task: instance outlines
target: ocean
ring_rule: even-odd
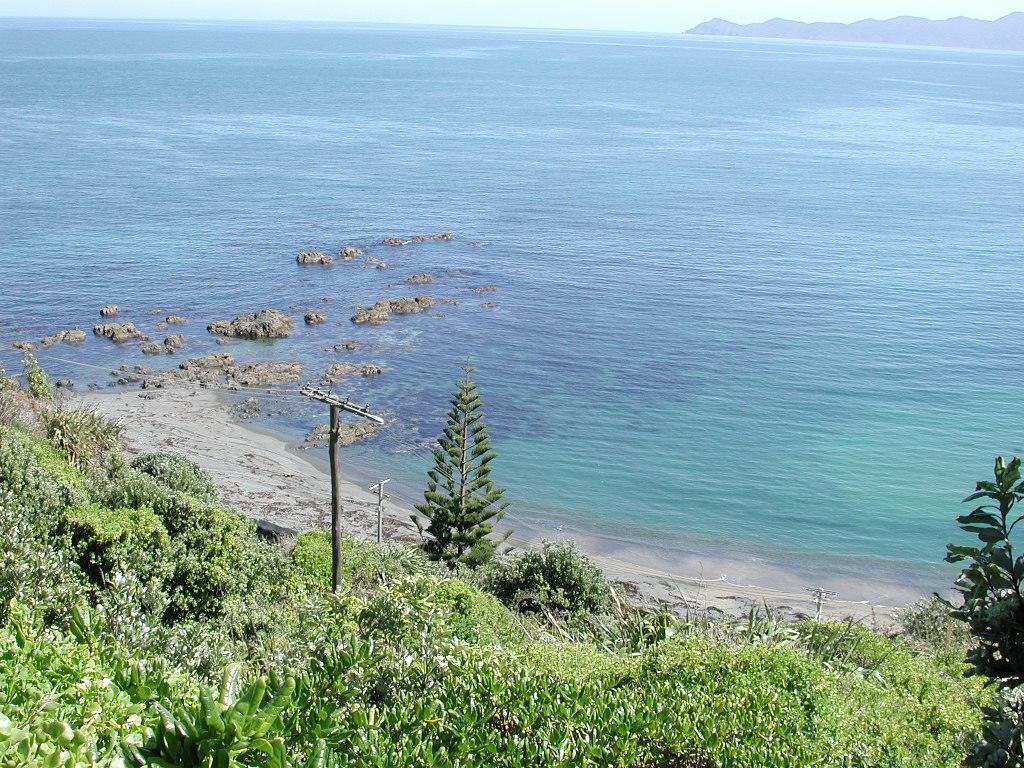
[[[834,585],[849,599],[892,599],[901,587],[924,593],[948,587],[955,571],[941,563],[946,543],[960,538],[955,519],[975,481],[989,476],[994,455],[1024,452],[1021,264],[1024,254],[1024,56],[987,52],[561,31],[353,25],[0,20],[0,362],[18,372],[20,355],[8,345],[67,327],[91,328],[108,302],[150,334],[163,313],[186,315],[187,354],[229,351],[239,359],[301,360],[312,382],[333,362],[376,362],[388,369],[379,378],[346,381],[339,391],[386,413],[389,424],[378,437],[344,451],[346,470],[368,482],[393,476],[397,493],[411,501],[421,494],[429,453],[465,361],[475,365],[496,449],[495,478],[509,489],[512,527],[533,537],[575,535],[590,547],[748,583],[789,577],[792,586]],[[181,358],[152,358],[91,336],[84,345],[37,351],[52,376],[104,386],[120,363],[173,367]],[[285,341],[217,346],[204,325],[265,306],[290,311],[300,330]],[[420,294],[459,302],[373,328],[350,324],[352,312],[381,298]],[[259,425],[298,437],[324,419],[319,407],[299,397],[269,397]],[[385,271],[360,261],[324,269],[296,265],[300,249],[337,250],[357,245],[391,266]],[[445,231],[456,239],[388,248],[381,239]],[[307,308],[326,313],[329,322],[308,330],[300,319]],[[423,271],[436,275],[430,285],[406,286],[401,280]],[[331,346],[349,338],[365,346],[339,354]]]

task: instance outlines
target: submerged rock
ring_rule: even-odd
[[[187,318],[181,316],[175,315],[170,315],[165,318],[166,325],[182,325],[188,322]]]
[[[353,246],[347,246],[342,248],[338,255],[342,260],[349,261],[364,255],[364,250],[361,248]]]
[[[32,342],[26,341],[17,341],[11,344],[11,346],[13,349],[25,352],[29,352],[33,350],[35,346]]]
[[[186,338],[183,334],[172,334],[165,337],[163,344],[168,354],[172,354],[177,352],[185,345]]]
[[[321,313],[310,311],[305,313],[304,322],[308,325],[316,325],[324,323],[326,320],[326,316]]]
[[[387,263],[383,262],[378,262],[376,265],[375,269],[379,271],[383,271],[389,269],[389,265]]]
[[[392,300],[380,300],[371,307],[358,312],[351,319],[352,323],[377,325],[385,323],[389,320],[391,314],[402,315],[422,312],[434,306],[435,300],[427,295],[414,298],[404,298]]]
[[[106,305],[100,309],[100,315],[103,317],[111,317],[117,315],[120,311],[119,305],[111,305]]]
[[[339,428],[339,445],[348,446],[371,437],[377,432],[378,425],[372,422],[362,421],[343,425]],[[321,424],[308,433],[302,446],[304,448],[311,448],[325,445],[329,442],[330,428],[328,424]]]
[[[122,343],[134,340],[145,340],[147,337],[135,327],[133,323],[109,323],[97,325],[93,328],[93,332],[96,336],[110,339],[116,343]]]
[[[265,309],[254,313],[243,314],[230,321],[220,321],[209,324],[206,329],[212,333],[223,336],[252,339],[269,338],[284,338],[289,336],[293,333],[294,325],[291,319],[280,311],[273,309]]]
[[[41,339],[39,345],[44,348],[47,348],[61,343],[70,345],[83,343],[86,339],[86,334],[84,330],[78,329],[70,329],[56,332]]]
[[[319,251],[305,251],[298,254],[296,258],[297,263],[309,265],[323,265],[328,266],[334,264],[334,257]]]
[[[338,363],[330,366],[323,376],[323,382],[328,385],[334,384],[346,376],[358,376],[367,377],[376,376],[384,373],[385,369],[378,365],[374,364],[363,364],[363,365],[343,363]]]
[[[332,347],[335,352],[346,351],[356,351],[360,346],[358,342],[350,340],[346,340]]]
[[[142,353],[149,355],[157,355],[164,354],[166,351],[165,347],[159,344],[153,343],[147,343],[140,346]]]
[[[405,245],[411,242],[411,241],[395,237],[386,237],[382,242],[383,245],[390,246],[400,246]]]
[[[74,382],[69,379],[65,379],[57,379],[54,384],[57,389],[72,389],[74,386]]]
[[[438,241],[450,241],[454,240],[454,236],[450,233],[446,232],[443,232],[430,235],[417,235],[412,238],[413,242],[421,243],[429,240]]]
[[[434,282],[434,276],[429,273],[423,273],[410,276],[404,280],[405,283],[410,285],[430,283]]]
[[[498,306],[497,302],[490,301],[481,303],[481,307],[487,309],[492,309]]]
[[[494,285],[486,285],[484,286],[476,287],[471,289],[474,293],[481,294],[492,293],[498,291],[498,286]]]

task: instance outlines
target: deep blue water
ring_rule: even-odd
[[[345,453],[360,477],[396,476],[407,497],[417,494],[428,461],[418,444],[436,434],[463,361],[472,359],[487,402],[501,482],[510,488],[517,524],[544,533],[558,528],[654,547],[666,558],[701,552],[716,576],[716,560],[783,566],[808,579],[888,575],[929,589],[943,586],[951,574],[940,562],[962,499],[999,452],[1022,452],[1021,262],[1024,257],[1024,56],[993,53],[563,32],[398,27],[0,20],[0,361],[17,370],[9,342],[70,326],[91,328],[101,305],[116,301],[137,324],[152,330],[156,309],[188,315],[189,352],[216,350],[204,324],[263,306],[290,307],[302,330],[287,342],[231,346],[237,358],[301,359],[311,380],[333,361],[380,361],[389,373],[345,390],[395,419],[382,437]],[[107,379],[105,372],[58,363],[56,356],[107,368],[123,361],[156,364],[136,350],[91,338],[78,350],[60,347],[38,353],[53,373],[84,384]],[[351,326],[352,311],[377,299],[417,293],[459,299],[443,319],[417,314],[376,329]],[[294,253],[310,247],[332,250],[360,244],[392,268],[297,268]],[[271,424],[298,434],[323,415],[297,398],[281,398]],[[384,248],[381,237],[448,230],[456,241]],[[330,322],[310,333],[300,326],[305,308],[324,308]],[[322,350],[346,337],[379,346],[340,355]],[[418,290],[390,283],[427,270],[438,280]],[[498,293],[477,296],[470,287],[496,283]]]

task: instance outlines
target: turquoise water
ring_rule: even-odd
[[[18,364],[7,343],[67,326],[91,327],[100,305],[116,301],[132,321],[152,330],[155,309],[188,315],[191,353],[215,349],[204,324],[263,306],[327,311],[330,323],[273,345],[235,344],[237,358],[302,359],[311,379],[335,360],[380,361],[390,372],[344,391],[389,413],[384,435],[345,454],[356,476],[394,475],[406,497],[416,496],[427,461],[422,444],[436,433],[463,360],[476,364],[517,525],[538,532],[568,531],[672,558],[696,554],[732,562],[740,578],[774,565],[818,581],[887,577],[930,590],[949,583],[940,561],[961,500],[999,452],[1023,452],[1020,260],[1024,254],[1024,56],[991,53],[565,32],[398,27],[0,21],[0,335],[8,368]],[[102,367],[154,360],[91,337],[82,348],[40,351],[51,372],[84,386],[110,377],[55,358]],[[346,320],[356,306],[415,292],[459,299],[444,317],[402,317],[379,329],[355,328]],[[388,261],[392,269],[299,269],[293,254],[308,247],[336,250],[351,242]],[[270,404],[270,425],[298,434],[320,420],[320,411],[293,397]],[[382,236],[454,231],[457,240],[388,249]],[[322,350],[345,337],[372,345],[347,357]],[[418,289],[388,285],[427,270],[438,280]],[[498,293],[477,296],[470,287],[498,284]]]

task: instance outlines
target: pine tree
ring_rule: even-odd
[[[491,463],[496,456],[491,446],[484,419],[483,405],[476,384],[468,376],[474,369],[468,365],[464,368],[465,374],[452,398],[446,425],[433,451],[434,467],[429,473],[424,502],[414,506],[422,517],[413,514],[413,519],[421,534],[428,534],[422,548],[431,559],[443,561],[452,567],[461,564],[476,567],[491,560],[500,541],[491,538],[494,524],[504,516],[509,503],[501,501],[507,489],[496,486],[491,478]]]

